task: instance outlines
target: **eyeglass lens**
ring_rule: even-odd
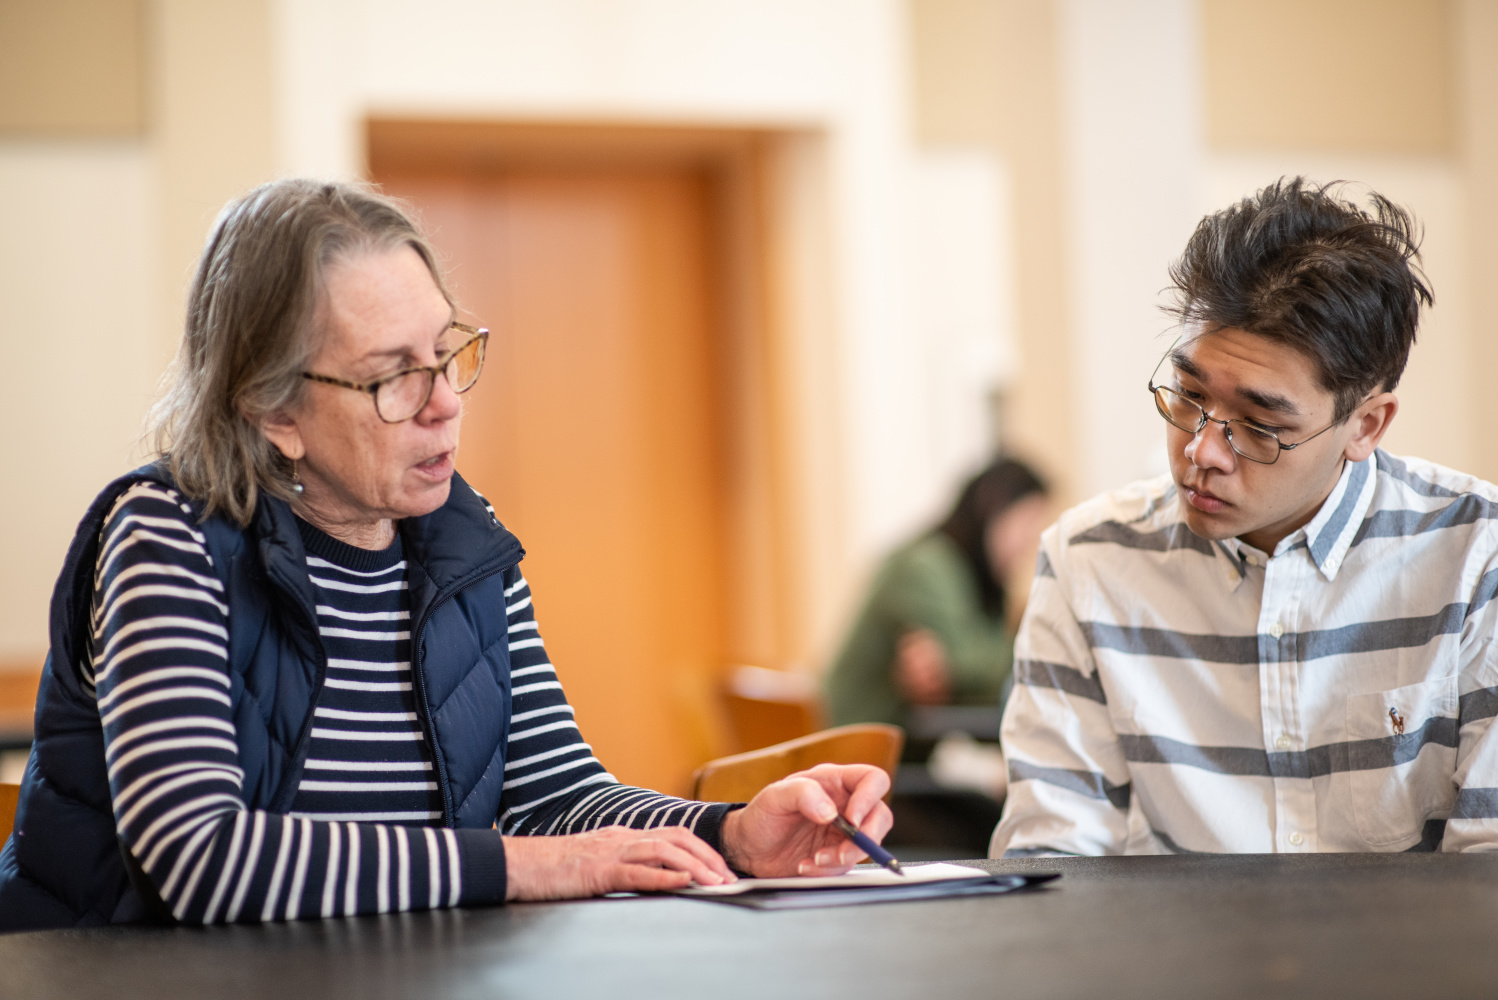
[[[1272,464],[1279,458],[1280,442],[1275,435],[1240,420],[1231,420],[1224,429],[1229,443],[1234,452],[1254,462]],[[1206,413],[1199,404],[1163,386],[1155,390],[1157,409],[1166,421],[1188,433],[1197,434],[1206,424]]]
[[[380,384],[374,397],[379,416],[387,422],[399,422],[414,417],[428,403],[435,380],[435,373],[429,370],[416,370],[407,372]],[[475,384],[482,369],[485,350],[485,338],[477,335],[449,359],[443,371],[454,392],[463,394]]]

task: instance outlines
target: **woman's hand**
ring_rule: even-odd
[[[898,640],[894,676],[896,688],[905,700],[915,705],[938,705],[950,702],[950,674],[947,666],[945,650],[939,638],[930,629],[918,628],[904,633]]]
[[[744,809],[730,813],[724,823],[722,837],[723,851],[735,868],[762,877],[843,874],[866,855],[831,824],[838,812],[878,843],[892,826],[892,814],[882,798],[891,785],[887,773],[872,765],[823,765],[784,778],[762,789]]]
[[[655,891],[683,887],[694,881],[707,886],[737,881],[722,857],[700,838],[682,826],[640,830],[616,826],[576,835],[504,837],[507,877],[506,900],[535,900],[589,897],[617,891]]]

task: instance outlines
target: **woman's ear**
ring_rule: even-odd
[[[266,439],[282,453],[285,458],[294,461],[299,460],[306,455],[306,447],[295,419],[285,412],[278,410],[264,416],[259,420],[259,429]]]
[[[1398,400],[1392,392],[1382,392],[1361,404],[1350,418],[1354,433],[1344,450],[1344,456],[1348,461],[1359,462],[1367,458],[1377,447],[1397,412]]]

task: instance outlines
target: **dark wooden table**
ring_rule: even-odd
[[[1076,859],[972,863],[996,870],[1061,870],[1065,877],[1047,888],[1017,895],[791,912],[757,912],[719,904],[663,898],[619,899],[281,925],[209,929],[111,929],[0,936],[0,995],[32,998],[319,997],[501,997],[796,998],[1139,997],[1225,998],[1324,997],[1454,998],[1498,996],[1498,856],[1326,855]]]

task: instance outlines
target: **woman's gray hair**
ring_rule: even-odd
[[[397,202],[356,184],[289,179],[263,185],[226,206],[207,241],[191,285],[184,336],[165,381],[166,388],[147,416],[147,435],[185,495],[206,504],[205,516],[217,511],[247,526],[261,493],[292,500],[291,464],[264,436],[259,426],[267,415],[297,406],[307,388],[302,375],[322,338],[315,319],[330,265],[348,256],[409,246],[421,256],[443,296],[451,303],[435,253],[407,212]]]

